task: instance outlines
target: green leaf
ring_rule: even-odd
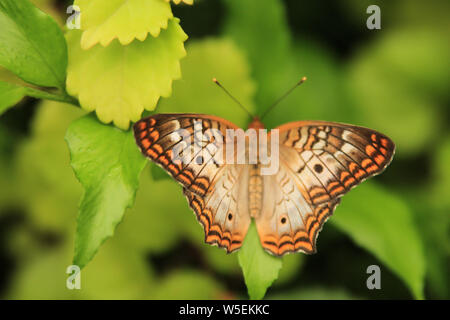
[[[103,46],[108,46],[112,40],[117,38],[122,45],[127,45],[137,38],[139,41],[144,41],[149,33],[154,37],[158,37],[161,30],[168,28],[168,20],[173,17],[170,6],[167,2],[160,0],[75,0],[73,4],[79,6],[81,14],[81,29],[84,30],[81,40],[81,48],[88,49],[99,43]]]
[[[172,92],[172,81],[181,77],[180,65],[179,60],[186,54],[183,43],[187,37],[179,25],[178,19],[171,19],[167,29],[162,31],[158,38],[148,37],[144,42],[134,41],[125,47],[115,40],[107,47],[96,46],[89,50],[82,50],[80,46],[81,31],[73,30],[66,35],[69,47],[69,61],[67,83],[67,89],[70,94],[78,96],[81,106],[88,111],[95,110],[98,117],[102,122],[107,123],[113,121],[115,125],[123,129],[128,129],[130,121],[135,121],[139,120],[144,109],[152,111],[161,96],[166,97],[170,96]]]
[[[342,205],[338,207],[331,221],[347,234],[359,245],[373,254],[403,280],[413,294],[415,298],[422,299],[423,295],[425,268],[425,260],[421,236],[414,223],[412,214],[406,203],[398,196],[370,182],[366,182],[363,186],[359,186],[343,198]]]
[[[264,296],[268,287],[277,279],[279,271],[282,266],[282,260],[265,252],[260,243],[258,234],[254,222],[252,222],[250,226],[242,247],[238,252],[238,260],[243,272],[244,277],[250,299],[262,299]]]
[[[67,49],[64,37],[56,22],[52,18],[35,7],[27,0],[1,0],[0,5],[0,46],[0,65],[8,69],[27,82],[40,86],[64,88],[65,84],[67,61]]]
[[[84,188],[84,194],[81,201],[76,234],[74,263],[83,268],[90,261],[104,241],[114,233],[114,229],[122,219],[125,209],[132,206],[139,181],[139,176],[146,162],[136,147],[134,139],[131,132],[126,132],[110,126],[100,124],[92,114],[75,121],[69,126],[66,136],[71,155],[71,164],[77,177]]]
[[[0,115],[8,109],[16,104],[24,97],[26,92],[25,88],[9,83],[1,81],[0,82]]]

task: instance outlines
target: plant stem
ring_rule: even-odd
[[[40,99],[45,99],[63,102],[71,104],[80,107],[79,101],[76,99],[70,96],[65,92],[61,95],[62,94],[55,94],[40,90],[29,87],[26,87],[26,94],[29,96]]]

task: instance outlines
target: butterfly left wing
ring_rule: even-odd
[[[300,251],[313,254],[316,250],[316,242],[317,236],[326,220],[330,217],[343,195],[362,181],[383,171],[391,161],[395,150],[395,145],[389,138],[382,134],[373,130],[356,126],[337,123],[316,121],[301,121],[283,125],[277,128],[279,132],[279,171],[273,177],[265,177],[264,190],[263,196],[266,200],[261,213],[256,222],[262,246],[271,253],[277,255],[282,255],[288,252]]]
[[[225,163],[227,137],[226,133],[227,129],[239,129],[233,123],[214,116],[195,114],[156,114],[138,121],[134,126],[134,133],[136,141],[142,153],[164,169],[178,182],[183,186],[183,191],[200,224],[204,227],[205,242],[225,248],[228,253],[240,248],[250,223],[250,218],[247,207],[248,188],[246,182],[248,175],[248,165],[229,165]],[[179,158],[173,156],[177,148],[179,152]]]

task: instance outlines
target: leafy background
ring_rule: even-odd
[[[185,43],[186,55],[181,61],[181,75],[173,62],[183,56],[182,46],[174,46],[167,57],[153,38],[146,39],[134,30],[124,30],[118,40],[95,24],[103,17],[90,16],[86,28],[96,29],[81,37],[81,45],[96,50],[111,42],[96,60],[84,60],[87,65],[77,69],[70,60],[86,53],[78,49],[80,34],[66,34],[69,53],[67,91],[79,100],[86,111],[65,103],[78,103],[63,91],[67,88],[55,74],[64,73],[64,57],[54,61],[52,74],[20,73],[22,79],[37,85],[60,88],[63,103],[22,96],[44,97],[33,87],[23,87],[6,69],[1,69],[0,94],[0,168],[0,297],[14,299],[202,299],[261,298],[273,299],[372,299],[449,298],[450,216],[450,137],[449,84],[448,3],[442,1],[414,2],[404,0],[392,2],[350,0],[346,2],[282,0],[196,0],[193,6],[172,4],[172,12],[189,38]],[[99,119],[125,129],[144,109],[151,110],[156,104],[154,96],[163,96],[157,103],[157,112],[198,112],[216,114],[245,127],[249,119],[209,80],[215,76],[252,111],[261,112],[304,74],[309,80],[281,103],[264,121],[269,128],[296,119],[316,119],[347,122],[374,128],[390,136],[397,143],[397,153],[391,166],[380,176],[361,185],[346,196],[318,238],[318,254],[311,256],[296,254],[275,260],[259,251],[253,228],[241,253],[228,255],[221,250],[203,244],[203,232],[190,211],[179,187],[155,166],[145,162],[135,149],[130,133],[101,123],[89,111],[96,109]],[[131,70],[130,86],[122,92],[111,88],[114,84],[96,79],[99,70],[110,70],[114,76],[115,54],[126,44],[131,56],[141,40],[150,57],[162,58],[168,65],[145,65],[151,70],[161,67],[155,74],[168,73],[154,88],[146,70]],[[33,0],[34,4],[53,17],[62,28],[70,1]],[[85,266],[82,272],[82,290],[66,290],[66,269],[74,258],[76,262]],[[371,3],[381,6],[382,30],[367,30],[365,10]],[[368,290],[366,268],[373,264],[380,265],[382,272],[382,290]],[[104,106],[118,97],[137,108],[119,116]],[[183,42],[185,38],[180,31],[159,31],[158,25],[143,25],[150,33]],[[95,161],[100,169],[93,172],[82,170]],[[148,92],[137,100],[136,92],[147,86]],[[54,54],[63,57],[65,50],[63,45]],[[77,220],[79,204],[83,214]],[[111,101],[98,101],[106,95]],[[121,168],[124,158],[129,167]]]

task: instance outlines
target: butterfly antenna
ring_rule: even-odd
[[[225,89],[219,82],[216,78],[213,78],[212,81],[218,85],[221,89],[223,89],[226,94],[242,108],[250,117],[254,118],[254,115],[249,112],[240,102]]]
[[[278,99],[269,107],[266,110],[260,118],[262,120],[275,106],[285,98],[295,89],[300,85],[308,79],[305,77],[304,77],[298,82],[284,94]]]

